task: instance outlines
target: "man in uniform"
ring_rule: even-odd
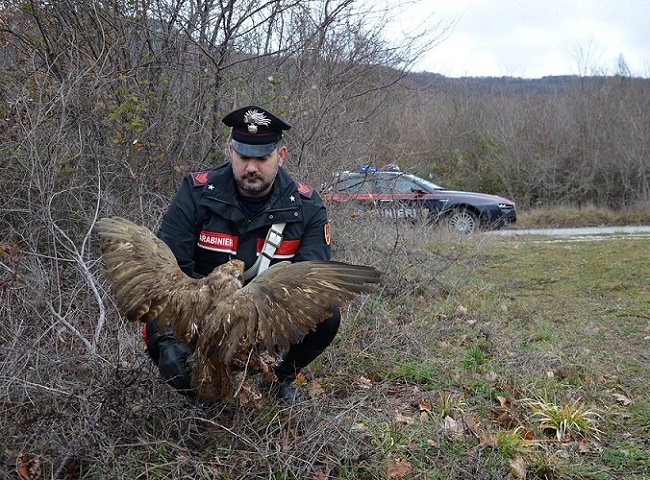
[[[287,155],[287,148],[283,140],[283,132],[292,128],[289,124],[264,109],[253,105],[236,110],[223,117],[223,123],[232,129],[228,148],[230,161],[220,166],[188,175],[163,218],[157,235],[171,248],[181,269],[188,275],[195,277],[205,276],[217,266],[231,259],[241,259],[246,265],[245,279],[249,279],[270,264],[283,261],[330,260],[330,243],[327,213],[321,198],[313,189],[292,179],[282,167]],[[331,317],[321,323],[299,343],[292,346],[276,370],[278,381],[264,386],[269,393],[285,404],[292,404],[297,400],[293,382],[298,372],[319,356],[335,337],[340,323],[340,310],[333,306]],[[143,331],[149,354],[158,366],[162,377],[182,393],[192,396],[187,359],[190,354],[188,347],[175,341],[171,328],[160,334],[156,322],[152,321],[144,326]]]

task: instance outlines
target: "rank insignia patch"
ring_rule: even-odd
[[[299,182],[298,183],[298,190],[299,194],[305,198],[311,198],[313,193],[313,189],[309,186],[303,183]]]
[[[210,171],[202,171],[198,172],[195,172],[190,174],[192,179],[193,185],[195,187],[203,186],[207,183],[209,172]]]

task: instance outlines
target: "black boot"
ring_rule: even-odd
[[[294,344],[287,353],[282,362],[275,370],[278,380],[270,384],[263,382],[261,387],[283,404],[289,406],[300,403],[300,399],[293,384],[299,371],[308,365],[324,351],[307,349],[300,344]]]

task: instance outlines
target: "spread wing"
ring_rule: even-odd
[[[297,263],[281,262],[274,265],[253,279],[250,283],[221,302],[209,313],[205,323],[205,339],[210,339],[211,345],[203,345],[207,356],[217,355],[220,361],[229,364],[238,350],[251,348],[259,338],[270,353],[277,347],[282,350],[287,350],[291,344],[298,342],[321,322],[332,315],[332,306],[341,304],[361,294],[373,291],[382,276],[376,268],[333,261],[306,261]]]
[[[167,245],[159,239],[147,228],[120,217],[111,217],[98,220],[94,228],[100,240],[100,246],[107,276],[111,284],[111,291],[117,302],[118,306],[128,320],[144,322],[156,318],[161,319],[161,325],[172,323],[178,338],[190,339],[194,318],[209,309],[210,296],[200,281],[187,276],[178,266],[176,259]]]

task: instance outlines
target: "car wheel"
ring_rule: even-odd
[[[446,218],[446,222],[449,232],[456,234],[471,234],[477,231],[479,224],[478,217],[471,211],[464,208],[453,210]]]

